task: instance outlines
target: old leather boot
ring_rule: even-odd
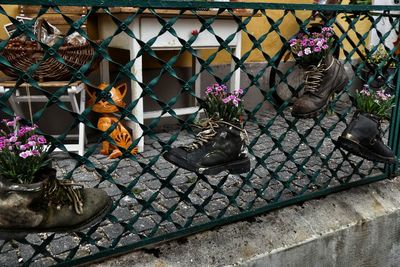
[[[349,125],[338,139],[338,146],[354,154],[369,160],[390,164],[394,164],[397,160],[392,150],[383,143],[382,138],[382,133],[380,125],[380,121],[377,117],[367,113],[356,113]]]
[[[327,110],[329,98],[335,93],[342,91],[348,82],[348,78],[345,71],[344,67],[337,59],[330,55],[328,55],[321,60],[318,64],[306,67],[305,75],[304,94],[297,99],[294,103],[292,111],[292,116],[303,118],[311,118],[315,117],[322,112]]]
[[[42,182],[31,184],[20,184],[12,183],[4,179],[0,179],[0,239],[20,239],[31,233],[48,232],[69,232],[81,230],[99,222],[110,210],[112,203],[111,199],[103,190],[97,189],[87,189],[77,188],[69,181],[64,181],[53,178],[49,178]]]
[[[164,158],[170,162],[182,168],[198,173],[206,175],[214,175],[224,171],[228,171],[233,174],[247,173],[250,169],[250,161],[247,155],[245,141],[247,137],[247,133],[240,126],[231,124],[223,121],[213,121],[209,120],[206,124],[201,127],[202,131],[197,134],[196,138],[192,144],[171,149],[169,152],[164,153]]]

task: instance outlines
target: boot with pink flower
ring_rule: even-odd
[[[182,168],[198,173],[206,175],[214,175],[226,170],[232,174],[247,173],[250,169],[250,161],[247,155],[246,140],[247,142],[247,132],[243,129],[242,122],[242,118],[244,111],[242,96],[243,96],[243,89],[238,89],[230,93],[226,85],[215,84],[206,88],[206,97],[203,105],[208,118],[201,121],[195,126],[201,129],[195,139],[191,144],[174,148],[164,154],[164,158],[170,162]]]

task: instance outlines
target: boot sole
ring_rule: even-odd
[[[377,154],[365,147],[360,144],[359,143],[349,139],[343,138],[341,135],[338,139],[337,144],[338,146],[343,148],[351,153],[371,161],[383,163],[388,164],[394,164],[397,162],[396,158],[389,158],[383,157]]]
[[[0,240],[10,240],[12,239],[17,240],[25,238],[29,234],[46,233],[48,232],[61,233],[78,232],[90,227],[100,222],[103,218],[106,215],[110,212],[113,203],[111,199],[110,199],[107,204],[100,213],[95,216],[91,218],[87,221],[73,227],[74,228],[68,227],[53,228],[43,229],[39,228],[25,229],[0,229]]]
[[[249,158],[242,159],[234,161],[235,162],[226,163],[210,167],[199,167],[184,163],[186,162],[180,158],[176,157],[170,153],[167,152],[163,155],[166,160],[175,165],[179,167],[199,174],[208,175],[215,175],[221,173],[219,172],[227,171],[232,174],[238,174],[245,173],[250,171],[250,162]]]
[[[337,93],[342,92],[348,82],[348,77],[345,82],[336,87],[336,89],[332,91],[329,95],[325,104],[325,105],[318,109],[314,111],[307,113],[291,113],[293,117],[295,117],[303,119],[314,118],[318,116],[318,115],[327,111],[329,103],[331,98],[334,93]]]

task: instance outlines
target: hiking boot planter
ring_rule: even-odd
[[[196,173],[207,175],[214,175],[226,170],[232,174],[238,174],[250,171],[250,161],[247,155],[245,142],[247,134],[240,126],[221,121],[210,121],[202,127],[202,131],[198,133],[196,138],[191,145],[174,148],[164,154],[164,158],[170,162],[180,167]]]
[[[215,175],[223,171],[227,171],[233,174],[247,173],[250,169],[250,161],[247,155],[246,143],[247,139],[247,133],[243,128],[240,119],[243,113],[243,109],[241,97],[244,92],[240,89],[236,90],[231,94],[225,85],[214,84],[213,86],[207,87],[206,94],[207,96],[204,102],[204,108],[209,118],[197,125],[201,130],[197,135],[195,140],[190,145],[173,148],[163,155],[166,160],[180,167],[200,174],[209,175]]]
[[[390,164],[395,164],[397,160],[392,150],[383,143],[382,138],[381,122],[378,117],[367,113],[357,112],[353,117],[351,122],[338,139],[338,145],[344,149],[358,156],[372,161]]]
[[[330,48],[333,42],[333,30],[329,27],[323,27],[319,33],[314,32],[309,35],[300,34],[295,38],[290,40],[290,45],[297,63],[305,70],[304,75],[304,93],[294,102],[292,110],[292,115],[301,118],[313,118],[317,116],[322,112],[327,110],[329,100],[334,94],[342,91],[348,82],[348,78],[342,64],[335,58],[331,55]]]
[[[50,167],[51,163],[47,150],[48,145],[45,137],[36,133],[37,126],[24,125],[20,124],[21,117],[16,117],[11,120],[1,120],[1,125],[4,130],[0,131],[0,239],[19,239],[30,233],[47,232],[67,232],[80,230],[100,221],[103,216],[109,212],[111,205],[111,199],[104,191],[97,189],[87,189],[79,188],[70,180],[56,180],[56,171]]]
[[[333,97],[334,93],[338,93],[343,90],[348,82],[348,78],[342,64],[335,58],[331,55],[328,55],[318,63],[307,67],[305,72],[304,89],[304,93],[294,102],[292,110],[292,115],[301,118],[313,118],[317,116],[322,112],[324,112],[328,109],[329,100]]]
[[[71,181],[55,179],[56,170],[52,169],[45,169],[39,175],[43,180],[39,182],[28,184],[23,184],[13,183],[0,176],[0,239],[20,239],[31,233],[48,232],[68,232],[79,231],[97,223],[109,212],[112,205],[111,199],[103,190],[97,189],[87,189],[79,188]]]

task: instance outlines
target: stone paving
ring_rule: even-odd
[[[54,165],[60,178],[72,170],[75,180],[87,187],[98,187],[103,189],[114,199],[114,211],[99,225],[87,230],[83,233],[61,234],[47,233],[27,236],[23,241],[0,241],[0,266],[17,266],[29,261],[32,266],[46,266],[72,258],[78,258],[94,254],[103,249],[118,247],[204,223],[268,205],[322,189],[357,180],[369,175],[381,174],[384,166],[366,161],[338,149],[332,140],[336,140],[346,126],[336,115],[326,115],[319,124],[317,120],[297,120],[288,113],[278,116],[273,113],[266,113],[245,124],[249,137],[248,149],[252,164],[251,172],[240,175],[231,175],[224,173],[214,176],[202,176],[177,168],[163,159],[160,153],[163,142],[167,142],[174,135],[179,135],[173,146],[190,143],[192,137],[188,132],[175,129],[158,133],[155,138],[145,138],[145,151],[135,159],[111,160],[101,154],[95,154],[89,157],[95,168],[85,166],[75,167],[76,162],[63,153],[54,154]],[[106,180],[97,172],[96,168],[110,171],[110,177]],[[346,116],[348,122],[352,116]]]

